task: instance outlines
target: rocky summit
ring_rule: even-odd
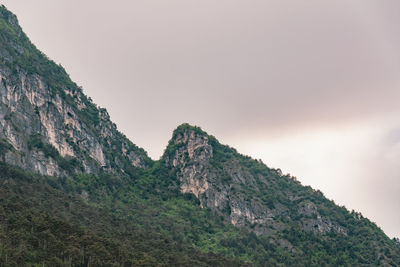
[[[254,159],[239,153],[234,149],[221,143],[198,127],[183,123],[174,132],[160,160],[156,161],[149,158],[146,152],[127,139],[110,119],[106,110],[95,105],[70,78],[64,69],[49,59],[32,44],[19,25],[16,17],[2,5],[0,12],[0,266],[400,266],[400,245],[397,239],[391,239],[375,224],[360,214],[337,205],[319,191],[303,185],[295,178]]]
[[[181,193],[192,193],[200,200],[201,207],[208,207],[218,214],[224,217],[235,226],[245,227],[258,234],[271,235],[288,227],[285,223],[276,218],[286,218],[293,221],[301,230],[318,234],[333,232],[340,234],[347,235],[347,231],[336,218],[331,218],[329,212],[319,212],[334,207],[330,201],[318,203],[311,201],[307,195],[307,189],[309,194],[315,194],[317,198],[323,198],[322,193],[302,186],[296,179],[288,175],[283,176],[280,170],[271,169],[261,162],[239,154],[235,149],[221,145],[214,137],[209,136],[198,127],[193,127],[187,124],[182,124],[175,132],[163,160],[167,167],[176,171]]]
[[[62,67],[47,59],[47,57],[34,47],[22,31],[17,22],[17,18],[3,7],[1,11],[2,20],[0,76],[0,137],[10,143],[13,148],[4,155],[4,161],[13,165],[32,170],[44,175],[65,175],[78,172],[93,173],[102,170],[113,172],[119,172],[128,161],[130,165],[145,168],[149,166],[150,160],[144,151],[136,146],[117,130],[116,125],[112,123],[106,110],[99,108],[88,98],[82,93],[82,89],[72,82]],[[118,151],[117,157],[114,151]]]

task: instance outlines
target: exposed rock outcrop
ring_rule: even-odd
[[[77,85],[70,80],[64,69],[48,59],[35,48],[24,34],[18,24],[16,17],[3,8],[0,15],[6,24],[1,27],[0,72],[0,138],[12,145],[13,149],[5,152],[4,160],[8,163],[46,175],[66,175],[76,172],[82,172],[93,173],[101,171],[120,173],[128,163],[133,166],[145,168],[152,164],[145,151],[137,147],[118,131],[115,125],[111,122],[107,110],[99,108],[88,99]]]
[[[300,192],[296,197],[292,190],[301,186],[291,177],[282,175],[280,171],[271,169],[260,162],[241,155],[231,148],[220,144],[214,137],[208,135],[199,128],[184,124],[176,130],[163,158],[164,164],[175,170],[180,184],[180,191],[184,193],[192,193],[199,199],[201,207],[208,207],[224,217],[234,225],[248,228],[259,234],[271,234],[286,227],[284,221],[296,218],[299,227],[305,231],[317,234],[323,234],[332,231],[339,233],[346,234],[346,230],[326,216],[320,214],[316,205],[301,196]],[[280,187],[279,192],[276,187]],[[283,184],[287,184],[284,188]]]

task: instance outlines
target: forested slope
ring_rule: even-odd
[[[240,154],[234,149],[219,143],[217,139],[196,127],[184,123],[175,130],[162,158],[158,161],[151,160],[145,151],[126,138],[111,121],[105,109],[98,108],[69,77],[63,68],[50,60],[31,43],[20,27],[15,16],[2,5],[0,12],[0,266],[247,266],[400,266],[400,248],[397,242],[388,238],[381,229],[357,212],[350,212],[324,197],[321,192],[303,186],[292,177],[270,168],[261,162]]]

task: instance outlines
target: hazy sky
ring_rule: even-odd
[[[348,208],[358,210],[375,222],[391,237],[400,235],[400,45],[400,0],[315,0],[299,1],[171,0],[58,1],[54,0],[0,0],[8,8],[18,16],[21,25],[33,42],[48,56],[64,66],[71,76],[97,104],[106,108],[118,126],[133,142],[146,149],[155,160],[160,156],[176,126],[183,122],[188,122],[199,126],[225,143],[235,147],[242,153],[261,159],[269,166],[278,168],[297,177],[302,182],[324,192],[327,197]]]

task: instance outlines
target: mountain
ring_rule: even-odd
[[[64,69],[50,60],[32,45],[18,24],[16,17],[3,7],[0,11],[0,55],[1,59],[0,66],[0,112],[1,138],[12,145],[15,151],[8,151],[4,156],[5,162],[27,169],[34,170],[45,175],[66,175],[77,172],[96,173],[101,171],[116,172],[127,169],[131,166],[150,167],[151,161],[145,151],[137,147],[118,131],[115,124],[110,121],[107,111],[98,107],[82,93],[82,89],[72,82]]]
[[[18,24],[17,17],[2,6],[0,10],[0,259],[0,266],[400,266],[400,246],[398,242],[387,237],[380,228],[359,213],[338,206],[319,191],[301,185],[295,178],[267,166],[262,162],[240,154],[233,148],[223,145],[198,127],[183,124],[175,130],[160,160],[152,161],[144,151],[125,137],[110,120],[106,110],[96,106],[69,77],[63,68],[50,60],[31,43]]]
[[[193,194],[199,201],[200,206],[209,208],[216,214],[223,217],[225,221],[254,233],[259,237],[268,238],[268,243],[284,248],[289,253],[286,257],[327,258],[327,262],[321,261],[318,265],[335,262],[335,266],[345,264],[346,261],[335,261],[334,258],[343,259],[350,257],[353,265],[368,264],[377,265],[389,262],[399,264],[398,246],[393,246],[393,240],[388,239],[380,229],[359,213],[354,211],[350,212],[324,197],[323,193],[308,186],[302,186],[295,178],[288,175],[282,175],[281,170],[269,168],[262,162],[240,154],[233,148],[220,144],[216,138],[207,134],[198,127],[183,124],[176,129],[161,161],[166,166],[172,176],[176,177],[176,187],[183,193]],[[388,248],[389,254],[385,254],[375,248],[382,247]]]

